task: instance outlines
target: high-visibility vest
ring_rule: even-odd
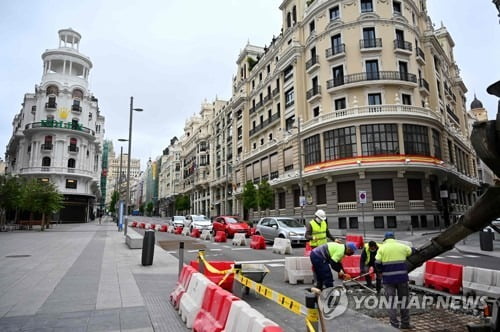
[[[411,255],[412,251],[410,247],[399,242],[394,239],[386,239],[383,244],[379,249],[375,258],[377,263],[382,265],[382,276],[384,284],[391,284],[407,282],[408,280],[408,275],[406,263],[406,258]]]
[[[334,242],[328,242],[327,245],[329,254],[331,259],[337,263],[341,262],[341,261],[345,254],[345,244],[341,244]]]
[[[327,223],[323,220],[319,225],[315,220],[311,220],[310,223],[313,238],[310,242],[310,246],[313,247],[317,247],[323,244],[327,243],[327,238],[326,234],[327,230]]]
[[[364,264],[367,265],[369,264],[371,253],[369,249],[369,245],[367,242],[364,246],[364,249],[366,254],[366,258]],[[377,243],[378,248],[380,248],[381,244]]]

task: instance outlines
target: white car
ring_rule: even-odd
[[[171,224],[175,227],[184,227],[186,223],[186,218],[183,216],[173,216],[171,220]]]
[[[203,215],[190,215],[186,216],[186,227],[189,227],[191,231],[196,228],[200,230],[200,231],[204,230],[208,230],[211,232],[213,226],[210,219]]]

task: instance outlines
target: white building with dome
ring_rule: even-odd
[[[100,113],[97,99],[89,90],[89,76],[92,65],[90,58],[82,54],[79,49],[81,37],[79,33],[70,28],[59,30],[59,48],[49,49],[42,54],[43,70],[41,84],[35,86],[35,93],[25,93],[21,111],[13,119],[13,133],[6,150],[6,173],[53,182],[64,197],[64,207],[55,218],[62,222],[87,222],[94,216],[96,197],[100,195],[99,186],[101,167],[101,158],[105,119]]]

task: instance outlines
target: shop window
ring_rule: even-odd
[[[375,216],[374,219],[374,228],[378,228],[378,229],[382,228],[383,230],[384,226],[384,217],[382,216]]]

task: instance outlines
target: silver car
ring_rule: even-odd
[[[203,215],[189,215],[187,216],[186,217],[186,227],[189,227],[191,232],[194,228],[201,230],[207,230],[212,231],[212,224],[210,219]]]
[[[186,222],[186,218],[183,216],[173,216],[171,220],[171,225],[173,225],[175,227],[179,226],[180,227],[184,227]]]
[[[274,239],[278,237],[290,239],[292,244],[305,243],[306,241],[305,237],[306,227],[296,219],[292,217],[265,217],[260,219],[256,227],[256,234],[264,237],[266,241],[274,241]]]

